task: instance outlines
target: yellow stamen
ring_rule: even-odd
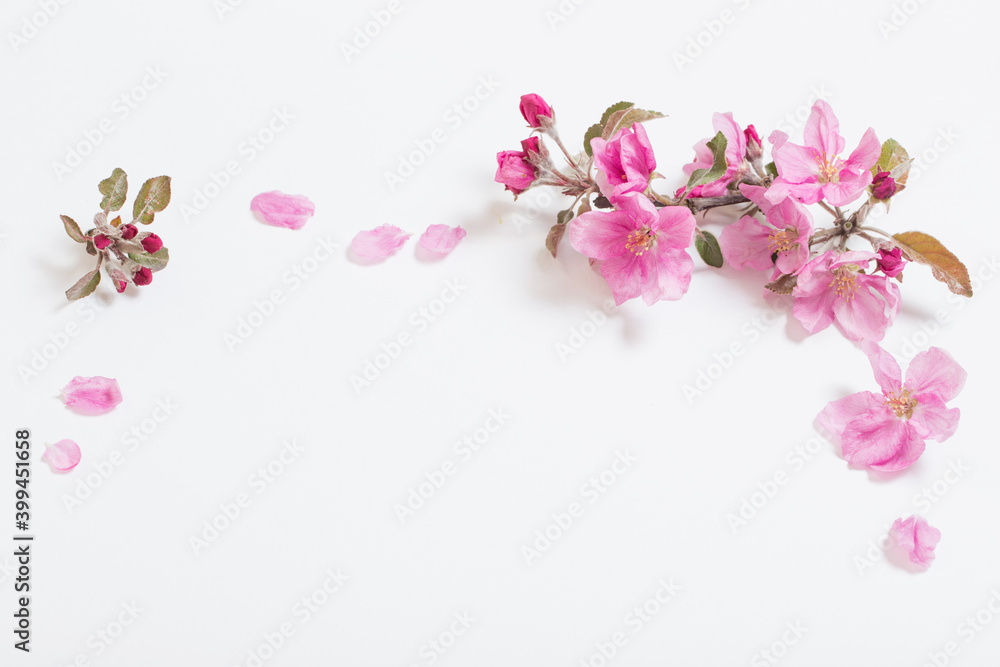
[[[909,389],[903,387],[899,392],[886,395],[885,405],[889,407],[893,410],[897,417],[902,418],[909,419],[918,403],[916,399],[912,397]]]
[[[772,255],[776,252],[786,252],[798,245],[797,240],[797,233],[792,229],[786,229],[784,230],[776,230],[768,235],[768,248]]]
[[[857,289],[857,274],[848,266],[842,266],[833,270],[834,278],[828,286],[834,288],[838,297],[848,300],[852,299]]]
[[[843,163],[837,156],[829,157],[826,153],[816,154],[814,158],[819,168],[819,183],[834,183],[839,182],[839,173]]]
[[[652,248],[657,236],[647,226],[642,229],[629,233],[626,243],[626,249],[639,257],[646,251]]]

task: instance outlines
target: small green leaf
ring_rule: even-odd
[[[127,177],[125,172],[119,168],[115,168],[110,177],[101,181],[98,186],[99,192],[104,196],[101,202],[100,207],[106,212],[120,210],[126,201],[127,193]]]
[[[778,171],[775,163],[773,161],[765,165],[765,169],[766,173],[772,176],[772,178],[778,178]]]
[[[654,119],[665,117],[663,113],[631,107],[612,113],[604,127],[602,137],[606,140],[610,139],[621,130],[631,128],[635,123],[639,123]]]
[[[584,138],[584,148],[586,153],[589,157],[593,157],[593,151],[591,145],[591,139],[602,136],[603,128],[602,124],[594,124],[586,132]]]
[[[633,107],[634,103],[622,101],[608,107],[603,113],[599,124],[602,126],[606,125],[609,119],[613,113]]]
[[[86,297],[95,291],[101,279],[100,269],[99,268],[90,272],[84,276],[73,286],[66,291],[67,299],[71,301]]]
[[[159,176],[147,180],[142,186],[137,196],[133,209],[133,216],[135,220],[144,224],[149,224],[153,221],[155,213],[164,210],[169,203],[171,195],[170,185],[171,179],[167,176]]]
[[[164,247],[155,253],[151,254],[147,253],[128,253],[128,257],[139,265],[150,269],[155,272],[165,268],[169,260],[168,249]]]
[[[62,215],[60,217],[64,225],[66,231],[70,238],[79,243],[87,243],[87,239],[76,222],[68,216]]]
[[[591,211],[591,205],[589,200],[589,196],[585,196],[582,200],[578,208],[577,213],[578,216]]]
[[[98,256],[98,252],[93,242],[92,238],[87,238],[86,243],[86,252],[91,255]]]
[[[572,208],[561,211],[559,211],[557,215],[557,224],[564,225],[570,221],[574,216],[574,212]]]
[[[554,259],[557,255],[557,247],[567,228],[565,224],[556,223],[550,230],[545,241],[545,245]]]
[[[706,144],[713,155],[713,164],[711,168],[707,169],[697,169],[693,171],[686,188],[685,194],[695,187],[713,182],[720,178],[726,173],[728,166],[726,155],[727,141],[721,130]]]
[[[707,265],[717,268],[721,268],[724,263],[723,255],[718,241],[714,235],[706,231],[696,230],[695,246],[700,256]]]
[[[904,186],[908,177],[910,159],[905,149],[895,140],[891,138],[883,142],[881,153],[877,162],[872,168],[873,177],[881,171],[889,172],[898,186]]]

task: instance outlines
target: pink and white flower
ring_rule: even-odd
[[[686,249],[692,244],[696,223],[690,210],[684,206],[669,206],[658,209],[643,194],[632,193],[610,198],[616,210],[586,212],[569,223],[569,237],[572,247],[586,256],[601,261],[600,269],[619,305],[630,299],[641,296],[647,306],[662,300],[678,300],[687,292],[693,269],[693,262]]]
[[[804,130],[805,145],[792,144],[786,132],[774,131],[769,138],[773,145],[772,155],[779,175],[768,191],[768,198],[775,204],[790,195],[799,198],[804,204],[814,204],[824,199],[833,206],[843,206],[857,200],[872,181],[871,167],[876,164],[882,149],[873,129],[869,128],[863,136],[859,145],[845,161],[839,157],[845,147],[845,140],[839,133],[839,121],[827,103],[821,100],[814,104]]]
[[[923,517],[911,516],[906,519],[896,519],[890,529],[890,536],[899,548],[905,552],[911,562],[924,569],[928,568],[935,558],[935,549],[941,538],[941,532],[936,528],[930,525]]]
[[[745,216],[736,222],[727,226],[720,234],[719,241],[725,260],[737,269],[770,270],[776,268],[781,274],[791,274],[799,270],[809,260],[809,239],[813,230],[812,216],[797,200],[790,197],[772,206],[764,196],[765,188],[742,184],[739,189],[765,213],[766,223],[751,216]]]
[[[591,139],[591,147],[598,172],[595,179],[603,195],[609,197],[635,192],[645,192],[651,176],[656,168],[656,160],[645,129],[640,123],[636,123],[630,128],[622,128],[608,142],[599,136]]]
[[[713,128],[717,133],[722,132],[727,141],[726,151],[727,171],[722,177],[710,183],[695,187],[690,191],[689,196],[696,197],[712,197],[726,194],[730,184],[742,172],[748,145],[746,132],[735,122],[731,112],[713,114]],[[712,153],[707,144],[712,138],[706,138],[694,145],[695,161],[683,166],[684,173],[689,176],[697,169],[710,169],[714,161]],[[756,136],[755,129],[752,136]]]
[[[838,254],[831,250],[814,257],[799,270],[796,285],[793,290],[793,314],[810,333],[816,333],[835,323],[847,338],[856,341],[866,339],[880,341],[899,310],[900,296],[898,286],[885,275],[862,273],[872,261],[879,258],[879,254],[863,251],[851,251]]]
[[[899,364],[891,355],[875,343],[867,341],[860,345],[869,358],[882,395],[863,391],[829,403],[817,418],[817,422],[841,443],[844,458],[852,465],[883,471],[897,471],[912,465],[923,453],[926,440],[944,442],[957,430],[960,414],[959,408],[948,408],[946,404],[960,393],[968,374],[944,350],[934,347],[915,356],[908,367],[904,381]]]

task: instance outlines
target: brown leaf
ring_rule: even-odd
[[[790,294],[795,286],[797,285],[797,276],[789,274],[781,276],[777,279],[765,285],[766,288],[778,294]]]
[[[566,224],[555,224],[550,230],[545,241],[545,245],[554,258],[557,256],[557,247],[559,242],[565,233],[566,229]]]
[[[936,279],[946,284],[953,293],[968,297],[972,296],[973,292],[968,271],[964,264],[952,253],[933,237],[927,234],[919,232],[906,232],[892,236],[908,259],[931,267],[932,273]]]

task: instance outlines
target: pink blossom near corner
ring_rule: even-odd
[[[62,396],[65,404],[79,412],[86,414],[101,414],[111,410],[122,402],[122,396],[117,380],[99,376],[89,377],[76,376],[62,389]]]
[[[936,528],[930,525],[923,517],[911,516],[904,520],[900,518],[895,520],[890,530],[890,535],[895,542],[907,555],[910,561],[925,569],[931,565],[935,558],[935,549],[941,538],[941,532]]]
[[[56,471],[66,471],[75,468],[79,463],[81,459],[81,451],[78,444],[71,440],[65,439],[47,447],[46,451],[42,455],[42,459],[47,461]]]
[[[881,395],[866,390],[829,403],[817,417],[817,423],[840,442],[844,458],[852,465],[882,471],[897,471],[911,466],[924,452],[926,439],[944,443],[957,430],[960,414],[959,408],[948,408],[946,404],[961,392],[967,377],[967,372],[942,349],[933,347],[915,356],[910,363],[904,379],[899,365],[893,357],[876,343],[865,341],[860,346],[869,358]]]
[[[366,259],[384,259],[393,254],[410,238],[410,234],[395,226],[384,224],[371,230],[359,232],[352,241],[351,248],[357,256]]]
[[[276,190],[259,194],[251,202],[251,210],[260,214],[268,224],[279,227],[296,230],[302,228],[315,213],[315,205],[305,195],[288,195]]]
[[[435,224],[429,226],[421,236],[418,241],[418,246],[428,251],[438,254],[444,255],[450,253],[466,235],[466,231],[460,225],[453,228],[443,224]]]

